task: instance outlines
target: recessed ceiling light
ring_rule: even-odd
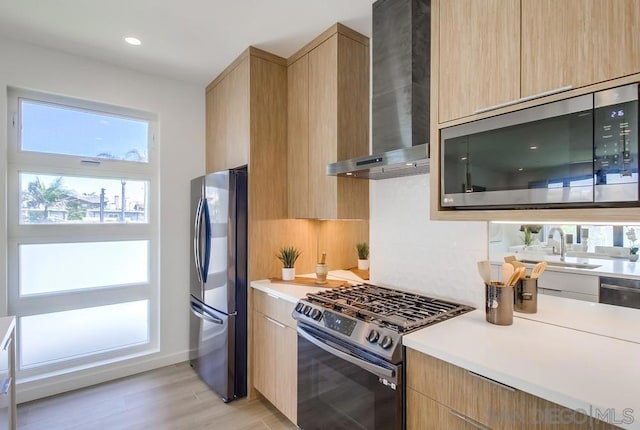
[[[138,46],[142,44],[142,42],[138,38],[130,36],[128,36],[124,38],[125,42],[131,45]]]
[[[346,174],[347,176],[351,176],[354,174],[351,172],[347,172]]]
[[[518,168],[518,171],[522,171],[525,169],[521,168]]]
[[[538,146],[533,145],[529,147],[530,150],[534,150],[538,149]]]
[[[468,160],[466,159],[469,157],[464,156],[459,159],[462,161]]]

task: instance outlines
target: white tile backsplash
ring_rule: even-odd
[[[478,307],[483,306],[484,286],[478,274],[476,262],[487,258],[487,222],[445,221],[431,221],[429,215],[429,174],[374,181],[370,181],[370,273],[372,282],[462,302]]]

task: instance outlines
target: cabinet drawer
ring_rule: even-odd
[[[613,425],[586,415],[524,392],[518,391],[516,399],[516,407],[517,415],[512,418],[506,417],[504,419],[511,419],[515,427],[517,423],[522,430],[571,430],[588,429],[611,430],[619,428]]]
[[[412,389],[407,388],[407,430],[475,430],[482,429],[482,426],[474,425],[469,422],[467,418]]]
[[[407,386],[447,406],[457,413],[475,422],[491,428],[500,429],[509,429],[513,428],[509,422],[500,422],[500,411],[513,411],[515,407],[515,400],[516,390],[511,387],[504,385],[427,355],[407,348]]]
[[[290,327],[296,329],[296,321],[291,316],[291,314],[295,305],[293,303],[261,291],[253,289],[254,309],[264,315]]]
[[[543,288],[555,290],[566,291],[586,295],[598,296],[599,292],[599,277],[595,275],[585,275],[569,273],[564,273],[551,270],[547,270],[540,278],[538,282],[539,288]]]

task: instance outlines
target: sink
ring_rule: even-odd
[[[565,262],[547,261],[548,266],[561,267],[571,268],[590,269],[594,269],[602,266],[600,265],[584,263],[573,263]],[[522,263],[535,264],[539,263],[541,261],[532,260],[528,260],[520,260]]]

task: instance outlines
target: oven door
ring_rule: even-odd
[[[403,416],[403,378],[401,365],[394,365],[363,351],[359,351],[355,347],[324,332],[300,323],[298,327],[298,425],[303,430],[337,429],[402,430]]]

